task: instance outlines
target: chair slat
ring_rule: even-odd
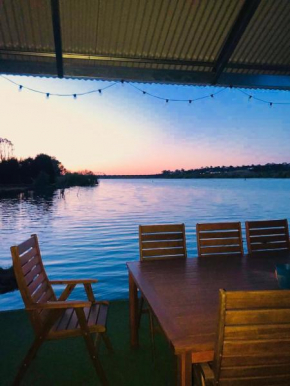
[[[56,324],[56,326],[55,330],[58,331],[67,330],[69,326],[72,316],[74,309],[70,308],[71,309],[66,309],[62,314],[59,320]]]
[[[92,326],[97,324],[98,317],[100,309],[100,305],[98,304],[95,305],[95,306],[91,308],[91,311],[87,320],[89,326]]]
[[[221,366],[224,368],[243,366],[247,367],[256,366],[261,366],[267,364],[267,366],[271,365],[275,366],[276,365],[280,365],[285,364],[290,366],[290,356],[287,354],[281,352],[274,356],[269,351],[265,351],[263,355],[257,356],[250,355],[246,354],[240,355],[237,353],[232,356],[222,356]]]
[[[36,302],[39,303],[46,303],[48,301],[52,300],[52,299],[54,295],[54,294],[50,287],[48,287],[46,291],[42,293],[42,294],[38,301]]]
[[[38,263],[39,265],[40,260],[38,256],[36,254],[34,257],[29,260],[26,264],[22,266],[22,268],[24,275],[27,275]]]
[[[230,311],[226,311],[225,324],[226,326],[231,325],[261,324],[286,323],[290,320],[290,308],[288,309],[262,309],[252,310]]]
[[[267,244],[268,243],[278,242],[280,241],[285,242],[285,234],[281,235],[276,235],[258,236],[250,236],[251,238],[251,242],[252,244],[257,243]]]
[[[29,285],[37,276],[39,274],[42,272],[42,269],[40,265],[38,263],[33,270],[28,273],[25,277],[26,284]]]
[[[223,245],[225,246],[202,247],[200,248],[201,252],[202,255],[209,254],[218,254],[233,253],[237,253],[241,254],[241,250],[240,246],[235,246]]]
[[[265,236],[270,235],[268,236],[277,235],[285,235],[285,227],[281,227],[277,228],[265,228],[261,229],[251,228],[249,230],[249,234],[251,237],[256,236]]]
[[[249,222],[251,226],[251,228],[256,228],[260,229],[265,228],[275,228],[279,227],[284,228],[285,226],[285,222],[288,220],[282,219],[280,220],[269,220],[251,221]]]
[[[176,255],[184,256],[183,249],[183,248],[158,248],[154,249],[147,249],[143,250],[143,256],[145,257],[164,256],[169,256],[167,255],[174,256],[178,256]]]
[[[181,226],[184,224],[162,224],[160,225],[142,225],[140,226],[140,230],[142,234],[149,233],[158,233],[165,232],[163,233],[174,232],[181,232]]]
[[[142,245],[143,250],[147,249],[162,248],[174,248],[179,247],[183,248],[183,241],[181,240],[171,240],[167,241],[155,241],[147,242],[149,241],[144,242],[143,240]]]
[[[227,230],[231,231],[234,230],[238,230],[240,226],[240,222],[231,222],[227,223],[201,223],[197,224],[200,232],[205,231],[212,231]]]
[[[71,317],[69,321],[69,323],[67,327],[67,330],[73,330],[77,328],[78,326],[78,318],[76,313],[74,309],[71,316]]]
[[[268,324],[266,325],[259,325],[245,326],[241,325],[237,326],[236,325],[232,326],[225,326],[224,335],[224,339],[227,340],[233,339],[238,340],[245,340],[250,339],[248,340],[261,339],[265,340],[276,339],[281,339],[286,338],[290,339],[290,324]]]
[[[177,232],[179,233],[159,233],[161,234],[155,233],[151,233],[145,234],[143,233],[141,237],[143,242],[148,241],[156,241],[161,240],[159,241],[172,240],[183,240],[183,233],[181,232]]]
[[[238,231],[216,231],[206,232],[200,231],[200,239],[206,239],[231,238],[236,238],[240,237],[240,232]]]
[[[289,386],[290,382],[290,376],[286,375],[279,375],[277,376],[273,376],[269,377],[265,376],[257,377],[233,378],[224,379],[222,377],[219,382],[219,386]]]
[[[223,355],[226,356],[236,355],[238,352],[240,356],[244,354],[249,355],[263,355],[267,350],[271,351],[272,355],[278,355],[281,351],[285,354],[290,355],[290,340],[283,339],[283,340],[279,339],[275,340],[273,339],[271,340],[260,340],[252,341],[254,340],[244,341],[239,340],[237,341],[224,341],[223,350]]]
[[[281,295],[281,290],[266,290],[264,291],[234,291],[226,292],[227,297],[226,310],[255,309],[284,308],[290,308],[290,291],[283,291]]]
[[[19,255],[21,255],[25,252],[29,250],[30,248],[35,247],[35,241],[33,237],[30,238],[17,246]]]
[[[107,315],[108,311],[108,305],[100,304],[100,310],[98,315],[97,324],[99,325],[106,326]]]
[[[277,249],[281,249],[285,250],[289,249],[288,246],[289,243],[286,241],[282,242],[268,243],[258,243],[260,244],[251,243],[251,248],[253,252],[256,251],[260,251]]]
[[[41,283],[45,281],[45,277],[43,272],[39,274],[35,280],[28,285],[28,291],[31,296],[37,288]]]
[[[40,284],[40,285],[32,295],[32,298],[34,302],[39,302],[44,293],[49,289],[48,285],[46,281],[45,281]]]
[[[224,367],[221,371],[220,376],[222,378],[230,378],[255,376],[259,377],[264,376],[287,375],[289,372],[289,364],[279,364],[269,367],[268,365],[264,364],[265,365],[247,366]]]
[[[226,238],[222,239],[200,239],[200,246],[228,246],[235,245],[239,246],[240,242],[239,238]],[[240,251],[240,248],[239,249]]]
[[[22,266],[26,264],[30,259],[33,259],[31,258],[37,255],[36,247],[35,249],[33,246],[33,248],[24,253],[20,258],[21,262],[21,264]]]

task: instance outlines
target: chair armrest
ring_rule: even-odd
[[[35,303],[25,308],[28,310],[51,309],[60,309],[75,308],[79,308],[90,307],[92,303],[88,301],[50,301],[52,302],[42,303]]]
[[[204,376],[205,384],[206,385],[213,385],[214,379],[214,374],[212,369],[209,364],[210,363],[200,363],[201,370]]]
[[[61,280],[61,279],[59,280],[50,280],[50,284],[89,284],[96,283],[99,281],[96,279],[77,279],[65,280],[67,279]]]

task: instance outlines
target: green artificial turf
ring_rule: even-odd
[[[170,386],[175,384],[174,373],[174,357],[165,338],[160,334],[155,334],[156,354],[156,359],[154,364],[152,357],[149,328],[148,315],[143,315],[139,334],[140,348],[135,350],[130,349],[129,328],[129,305],[127,301],[115,301],[110,303],[107,329],[114,348],[114,353],[109,355],[102,341],[99,352],[99,356],[111,386],[160,386]],[[46,341],[39,350],[37,355],[26,372],[22,385],[99,385],[100,383],[93,367],[82,337],[53,341]],[[1,386],[11,385],[17,370],[33,340],[33,332],[27,314],[23,309],[18,311],[0,312],[0,382]]]

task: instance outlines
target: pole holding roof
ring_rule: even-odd
[[[59,1],[60,0],[51,0],[52,21],[53,27],[54,40],[55,48],[56,64],[57,70],[57,74],[59,78],[63,78],[64,74],[63,67],[62,46],[61,26],[60,22]]]
[[[229,34],[221,50],[214,66],[213,70],[214,75],[212,83],[213,85],[217,83],[223,71],[227,65],[229,60],[237,46],[256,11],[262,0],[245,0],[245,1]]]

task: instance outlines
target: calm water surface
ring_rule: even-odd
[[[231,221],[243,221],[257,219],[269,219],[290,218],[290,180],[280,179],[228,180],[101,180],[99,186],[92,188],[72,188],[66,191],[65,198],[61,198],[59,190],[48,196],[4,198],[0,199],[0,226],[1,230],[0,259],[0,266],[7,267],[11,265],[10,246],[19,243],[34,233],[38,234],[43,259],[48,275],[51,279],[82,278],[99,278],[99,283],[93,288],[100,299],[128,298],[128,286],[126,262],[139,259],[138,242],[138,224],[185,222],[189,257],[193,257],[197,255],[195,228],[196,222]],[[19,292],[15,292],[0,296],[0,310],[24,308]],[[76,299],[83,296],[82,289],[77,287],[71,298]],[[57,295],[61,292],[61,287],[56,287]]]

